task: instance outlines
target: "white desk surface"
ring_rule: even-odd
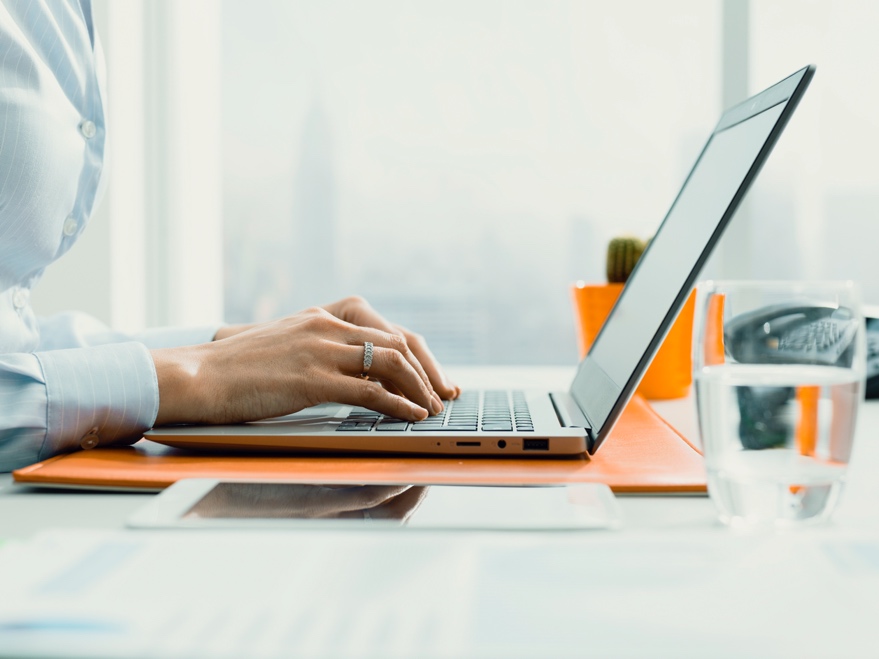
[[[177,561],[154,560],[164,566],[149,575],[149,583],[128,584],[134,576],[115,576],[116,591],[92,593],[127,607],[126,594],[152,613],[138,618],[140,641],[117,639],[119,645],[101,644],[106,656],[235,656],[253,649],[251,656],[717,656],[877,656],[873,630],[879,602],[879,456],[879,402],[862,406],[847,490],[831,525],[779,534],[738,535],[716,523],[711,501],[705,496],[621,496],[622,530],[569,535],[548,533],[464,534],[433,532],[429,535],[298,532],[295,536],[260,537],[262,561],[213,566],[230,589],[211,592],[212,618],[186,624],[206,626],[199,637],[168,636],[167,645],[142,643],[165,629],[154,610],[168,605],[176,617],[192,614],[193,602],[207,602],[205,575],[195,574],[206,561],[193,544],[188,558],[179,533],[156,553],[181,552]],[[0,476],[0,540],[24,540],[49,529],[109,530],[114,538],[151,538],[148,532],[123,532],[125,519],[153,495],[60,491],[13,486],[9,474]],[[452,369],[453,376],[464,386],[565,389],[573,372],[568,368]],[[309,569],[295,577],[283,572],[292,592],[282,605],[291,617],[269,623],[254,601],[276,613],[277,585],[260,581],[259,570],[278,569],[294,553],[289,569],[306,559]],[[656,408],[689,437],[697,436],[692,399],[655,403]],[[0,584],[17,579],[16,566],[2,561],[29,544],[12,542],[0,550]],[[265,631],[242,636],[221,623],[229,617],[257,620]],[[14,645],[16,654],[47,653],[46,635],[42,632]],[[225,537],[222,552],[253,551],[241,533]],[[71,644],[52,646],[49,655],[78,656],[98,653]],[[78,548],[75,536],[55,551],[59,557]],[[79,608],[79,599],[51,599],[51,605]],[[326,584],[305,582],[315,574],[337,575]],[[3,637],[3,596],[0,588],[0,642]],[[348,577],[337,576],[340,555]],[[41,599],[30,605],[49,606]]]

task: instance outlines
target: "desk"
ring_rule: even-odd
[[[859,421],[848,489],[832,526],[776,535],[739,536],[718,524],[707,497],[619,497],[625,524],[621,531],[567,535],[547,533],[453,534],[314,533],[276,537],[278,543],[291,543],[285,551],[309,562],[308,574],[326,574],[330,582],[305,589],[310,608],[289,614],[304,626],[298,636],[290,632],[284,645],[263,646],[265,655],[286,654],[344,656],[581,656],[591,652],[603,656],[811,656],[876,654],[873,616],[879,607],[879,480],[873,476],[879,469],[879,402],[865,404]],[[12,486],[9,474],[0,476],[0,538],[25,538],[49,528],[122,530],[126,518],[153,495],[50,491]],[[475,387],[515,386],[564,389],[572,370],[546,367],[453,370],[458,382]],[[242,593],[224,614],[237,616],[244,599],[272,602],[274,584],[256,587],[265,565],[222,566],[221,579],[235,584],[236,573],[251,575],[235,585]],[[178,574],[169,582],[175,591],[144,595],[144,607],[187,605],[190,574]],[[696,437],[692,400],[658,403],[656,407],[688,436]],[[231,656],[250,646],[239,639],[218,641],[219,630],[188,648],[209,656]],[[258,553],[271,564],[272,550],[266,547]],[[247,540],[227,536],[228,547]],[[330,561],[343,560],[341,573]],[[223,588],[212,595],[223,599]]]
[[[99,529],[122,529],[128,516],[148,500],[153,494],[121,493],[104,493],[68,490],[55,490],[13,485],[11,474],[0,474],[0,539],[27,538],[42,530],[53,528]],[[714,508],[705,496],[657,497],[642,497],[626,496],[620,498],[627,528],[678,528],[709,527],[715,524]],[[550,390],[565,390],[573,376],[573,369],[566,367],[520,367],[460,368],[450,371],[455,380],[476,388],[505,388],[521,386]],[[653,405],[688,438],[697,438],[697,428],[693,400],[657,402]]]

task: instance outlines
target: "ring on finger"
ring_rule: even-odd
[[[374,346],[372,342],[366,341],[364,344],[363,367],[360,377],[365,379],[368,378],[368,373],[373,361]]]

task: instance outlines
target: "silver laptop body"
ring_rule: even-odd
[[[388,418],[365,409],[335,404],[317,406],[289,416],[236,425],[216,426],[179,425],[154,428],[145,434],[150,440],[179,447],[255,451],[335,452],[529,456],[536,457],[594,453],[612,429],[692,289],[700,271],[775,144],[813,76],[815,67],[809,66],[724,112],[660,227],[636,267],[587,356],[581,362],[568,392],[522,391],[466,391],[459,400],[448,402],[444,414],[415,424]]]

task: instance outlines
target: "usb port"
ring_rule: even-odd
[[[462,447],[477,447],[481,446],[481,442],[477,441],[458,441],[455,446]]]
[[[549,439],[523,439],[523,450],[528,451],[547,451],[549,448]]]

